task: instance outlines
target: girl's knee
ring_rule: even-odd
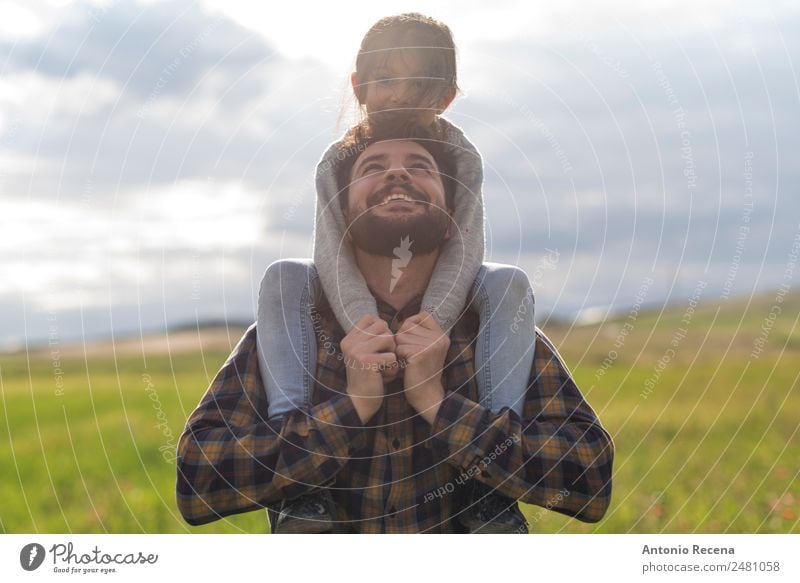
[[[483,285],[490,296],[495,298],[495,302],[510,303],[519,303],[525,301],[533,302],[533,291],[528,277],[524,270],[512,265],[496,264],[487,270]]]
[[[311,260],[293,259],[283,259],[274,262],[268,266],[262,278],[260,289],[260,295],[274,295],[280,290],[289,293],[298,294],[316,275],[316,271]]]

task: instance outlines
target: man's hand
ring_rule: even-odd
[[[381,370],[398,365],[395,353],[395,338],[385,321],[372,315],[364,315],[342,340],[340,344],[345,360],[347,375],[347,392],[351,399],[362,422],[366,423],[380,408],[384,395],[384,385]]]
[[[433,423],[444,395],[442,380],[442,369],[450,344],[450,340],[430,313],[424,312],[407,318],[395,336],[397,357],[405,359],[404,376],[405,395],[408,402],[429,424]]]

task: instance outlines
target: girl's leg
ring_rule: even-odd
[[[259,294],[257,324],[257,341],[260,374],[267,393],[269,419],[281,417],[293,409],[307,410],[310,406],[317,364],[317,345],[312,318],[313,306],[319,296],[320,284],[313,262],[309,259],[287,259],[274,262],[267,269],[262,280]]]
[[[524,271],[514,266],[487,262],[480,269],[472,289],[471,306],[480,316],[480,326],[475,355],[475,365],[481,403],[495,413],[508,406],[521,417],[533,361],[535,344],[534,301],[533,292],[528,278]]]

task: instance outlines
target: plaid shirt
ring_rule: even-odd
[[[474,344],[479,325],[477,315],[466,311],[453,328],[442,378],[446,393],[432,427],[405,401],[401,378],[386,385],[387,395],[379,412],[364,426],[346,392],[346,370],[339,344],[344,334],[324,296],[317,305],[315,323],[319,347],[315,390],[309,411],[294,410],[279,421],[267,421],[267,399],[258,368],[255,324],[250,327],[222,367],[188,421],[178,445],[177,504],[187,523],[199,525],[233,514],[255,510],[323,486],[329,488],[337,507],[337,520],[351,531],[371,533],[460,532],[455,516],[467,507],[466,486],[474,478],[516,500],[545,507],[592,523],[602,518],[610,502],[613,442],[587,403],[553,345],[538,328],[534,360],[521,419],[509,408],[495,414],[479,404],[474,364]],[[420,310],[419,296],[399,312],[378,299],[379,313],[395,333],[405,318]]]

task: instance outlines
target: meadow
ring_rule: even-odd
[[[604,521],[590,525],[532,506],[523,506],[533,532],[680,533],[800,533],[800,394],[797,387],[800,374],[800,294],[770,294],[758,297],[679,304],[657,310],[637,308],[604,322],[577,326],[538,322],[557,346],[587,398],[616,442],[613,503]],[[173,533],[268,532],[265,512],[258,511],[232,517],[201,527],[189,527],[181,518],[174,503],[174,447],[186,419],[244,330],[239,329],[214,329],[87,345],[52,344],[26,353],[0,354],[0,458],[3,470],[0,485],[0,533]]]

